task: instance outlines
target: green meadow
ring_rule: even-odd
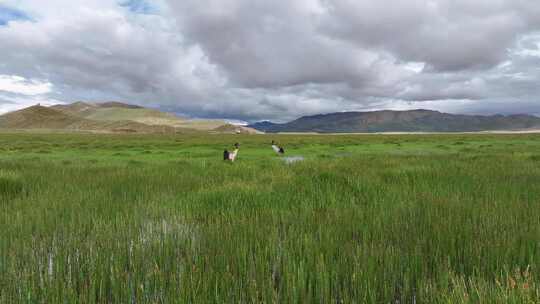
[[[1,133],[0,139],[0,303],[540,303],[540,135],[279,135],[118,135]],[[286,155],[303,157],[303,161],[287,163],[270,149],[271,139],[285,146]],[[223,150],[237,142],[241,145],[236,163],[222,161]]]

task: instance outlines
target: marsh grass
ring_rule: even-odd
[[[483,135],[409,136],[197,136],[167,137],[74,135],[0,135],[0,141],[8,152],[0,156],[0,228],[0,303],[291,303],[540,303],[540,167],[536,158],[540,137],[533,135],[505,136]],[[275,138],[286,147],[288,155],[303,155],[305,160],[288,166],[266,145]],[[242,143],[238,161],[233,164],[221,162],[222,149],[237,141]],[[52,151],[35,159],[31,154],[42,142],[55,142],[47,147]]]
[[[22,194],[23,190],[23,182],[21,178],[15,171],[5,170],[0,169],[0,198],[3,200],[13,199],[17,196]]]

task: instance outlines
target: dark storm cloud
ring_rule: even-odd
[[[194,116],[235,118],[247,120],[267,119],[284,120],[307,114],[349,110],[428,108],[458,112],[539,113],[538,104],[540,72],[540,3],[524,0],[413,0],[409,1],[297,0],[185,0],[181,1],[165,0],[101,0],[83,1],[51,0],[45,5],[39,0],[7,0],[7,6],[32,17],[33,23],[23,19],[11,21],[0,28],[0,75],[25,77],[29,81],[51,83],[51,92],[37,97],[69,101],[77,99],[116,99],[163,108]]]

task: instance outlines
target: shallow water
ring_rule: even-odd
[[[342,152],[338,153],[334,156],[339,157],[349,157],[353,156],[353,153],[349,152]]]
[[[288,157],[283,157],[282,159],[286,164],[290,164],[302,161],[304,160],[304,157],[302,156],[290,156]]]

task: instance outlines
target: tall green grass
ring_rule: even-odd
[[[191,136],[175,137],[1,134],[0,179],[0,302],[5,303],[422,303],[540,303],[540,293],[540,136],[447,135],[443,136]],[[288,155],[303,155],[307,160],[286,166],[267,146],[272,138],[285,145]],[[222,149],[237,141],[242,143],[238,161],[233,164],[220,161]]]

